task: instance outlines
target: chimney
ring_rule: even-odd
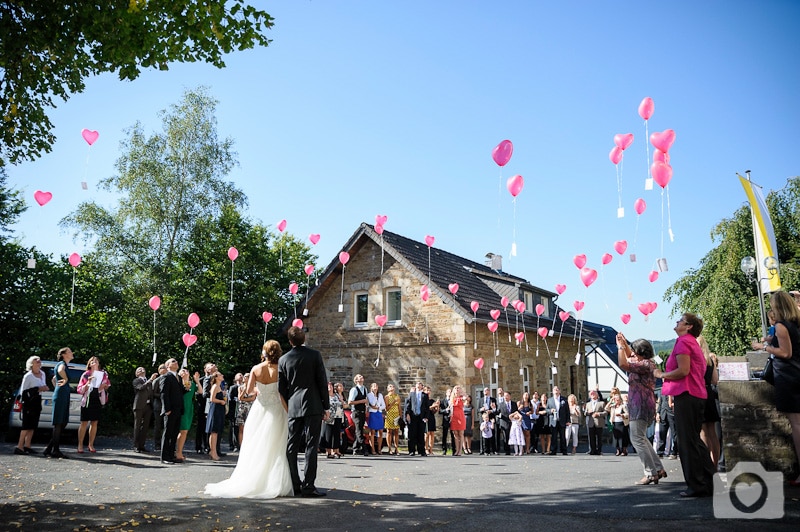
[[[485,257],[486,257],[485,265],[498,272],[502,272],[502,256],[491,253],[487,253]]]

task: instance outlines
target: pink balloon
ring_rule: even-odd
[[[507,180],[507,188],[511,195],[515,197],[522,191],[524,184],[524,178],[520,175],[514,175]]]
[[[628,324],[630,322],[631,316],[632,315],[625,313],[627,314],[622,314],[620,317],[621,320],[624,324]]]
[[[477,369],[481,370],[484,366],[484,360],[483,358],[479,358],[474,361],[474,365]]]
[[[555,287],[556,292],[560,295],[564,293],[567,287],[566,285],[562,284],[556,284]]]
[[[423,285],[420,289],[420,296],[423,301],[428,301],[429,297],[430,297],[430,293],[429,289],[427,285]]]
[[[620,148],[620,150],[624,150],[631,145],[634,139],[634,136],[631,132],[626,134],[616,134],[614,137],[614,142],[616,146]]]
[[[658,305],[656,302],[650,302],[649,304],[650,312],[652,312],[656,310]]]
[[[651,310],[649,305],[646,303],[641,303],[637,305],[638,309],[642,314],[646,316],[650,314]]]
[[[623,157],[623,150],[618,147],[619,146],[614,146],[609,153],[609,160],[615,165],[619,164]]]
[[[619,240],[621,241],[616,241],[614,244],[614,248],[617,253],[621,255],[625,253],[627,246],[628,245],[626,240]]]
[[[186,347],[189,347],[195,344],[197,340],[197,336],[192,334],[186,333],[185,332],[182,336],[182,340]]]
[[[580,276],[583,283],[587,287],[594,283],[597,278],[597,271],[591,268],[586,267],[581,269]]]
[[[672,177],[672,167],[664,162],[656,161],[651,166],[651,174],[658,185],[664,188],[668,185]]]
[[[669,155],[656,148],[655,150],[654,148],[653,158],[653,162],[655,162],[659,161],[664,163],[669,164]]]
[[[610,253],[606,253],[601,257],[601,261],[603,265],[607,265],[608,264],[612,261],[613,257]]]
[[[281,232],[282,232],[286,229],[287,221],[284,219],[277,224],[277,229]]]
[[[487,324],[488,329],[493,333],[497,331],[498,327],[498,322],[496,321],[492,321]]]
[[[559,311],[559,318],[564,322],[568,321],[570,315],[568,311]]]
[[[518,344],[521,343],[525,336],[524,332],[521,331],[516,333],[515,334],[514,336]]]
[[[304,267],[304,272],[305,272],[307,276],[311,276],[314,271],[314,265],[310,264],[309,264]]]
[[[653,146],[666,154],[670,149],[675,140],[675,131],[671,129],[667,129],[662,132],[655,132],[650,135],[650,141]]]
[[[375,232],[380,235],[382,235],[384,231],[384,229],[382,225],[377,225],[377,223],[374,227]]]
[[[583,301],[577,301],[577,299],[574,303],[574,306],[575,310],[579,312],[580,311],[584,308],[585,304]]]
[[[651,283],[656,281],[657,280],[659,276],[659,272],[654,270],[649,273],[648,278]]]
[[[318,234],[313,234],[309,235],[309,240],[310,240],[312,244],[316,245],[319,241],[320,239],[320,235]]]
[[[265,323],[269,323],[271,320],[273,316],[272,313],[266,311],[262,313],[262,318]]]
[[[161,300],[159,296],[153,296],[149,299],[148,303],[149,307],[154,311],[158,310],[159,309],[161,304]]]
[[[540,327],[537,331],[538,333],[541,338],[545,338],[548,334],[548,329],[545,327]]]
[[[200,320],[199,316],[195,313],[191,313],[188,317],[187,322],[191,329],[197,327],[200,322]]]
[[[348,252],[343,251],[339,253],[339,258],[340,262],[345,266],[350,259],[350,256]]]
[[[497,320],[499,317],[501,313],[502,312],[498,309],[492,309],[490,312],[490,316],[491,316],[493,320]]]
[[[637,215],[641,215],[645,211],[647,206],[645,200],[641,199],[643,198],[638,198],[634,203],[634,208]]]
[[[72,253],[69,257],[68,261],[71,266],[76,267],[80,264],[81,260],[81,256],[77,253]]]
[[[51,192],[45,192],[38,190],[34,194],[34,198],[37,203],[41,206],[43,206],[51,200],[53,196]]]
[[[501,306],[505,307],[504,308],[508,306],[509,302],[509,301],[507,297],[503,296],[502,298],[501,296]]]
[[[517,300],[515,305],[514,306],[515,309],[521,314],[523,314],[526,310],[526,305],[523,301],[519,300]]]
[[[91,146],[99,137],[99,133],[94,130],[82,129],[81,134],[85,141]]]
[[[435,237],[430,235],[427,235],[425,238],[425,242],[428,247],[432,247],[435,241]]]
[[[228,257],[231,261],[235,261],[238,257],[239,253],[237,249],[234,247],[230,247],[227,252]]]
[[[471,310],[472,308],[473,313],[476,313],[478,310],[480,305],[479,304],[477,301],[472,301],[470,305]]]
[[[503,140],[493,149],[492,153],[492,157],[495,163],[501,167],[506,165],[509,161],[512,155],[513,151],[513,143],[509,140]]]
[[[574,257],[573,260],[574,265],[579,269],[584,267],[586,263],[587,259],[585,254],[579,254]]]
[[[535,307],[535,311],[537,315],[537,316],[541,316],[543,313],[545,309],[544,305],[540,304],[537,304]]]
[[[641,117],[645,120],[649,120],[652,115],[654,111],[654,103],[651,97],[645,97],[641,102],[638,108],[638,112]]]
[[[378,225],[383,226],[388,220],[388,216],[384,215],[376,215],[375,220],[375,225]]]
[[[378,326],[382,327],[386,324],[387,320],[387,316],[385,315],[376,315],[375,317],[375,321]]]
[[[299,286],[298,285],[296,282],[292,282],[289,286],[290,293],[294,295],[296,295],[298,291]]]
[[[292,322],[292,326],[295,327],[297,327],[301,329],[303,328],[304,324],[302,320],[298,318],[295,318]]]
[[[448,285],[448,287],[449,291],[454,295],[458,292],[459,288],[459,285],[456,283],[452,283]]]

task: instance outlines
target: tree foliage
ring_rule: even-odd
[[[735,211],[731,218],[722,220],[711,232],[711,236],[716,245],[700,262],[698,267],[690,270],[666,290],[665,297],[672,302],[674,316],[688,311],[698,313],[704,320],[704,335],[715,352],[720,355],[741,355],[749,349],[752,338],[761,336],[761,322],[757,286],[740,271],[740,261],[746,256],[756,256],[749,205],[744,205]],[[789,290],[800,287],[800,177],[792,177],[783,189],[769,193],[766,200],[775,231],[779,257],[781,281],[784,289]]]
[[[223,55],[234,51],[269,45],[265,33],[274,23],[269,14],[250,5],[244,0],[198,2],[191,0],[109,0],[102,2],[79,0],[2,0],[0,4],[0,73],[0,115],[4,119],[0,132],[0,165],[33,159],[50,150],[55,138],[47,112],[56,106],[55,99],[67,100],[71,94],[83,92],[87,76],[116,71],[122,80],[136,80],[142,69],[155,68],[166,71],[170,63],[203,61],[220,68],[225,66]]]

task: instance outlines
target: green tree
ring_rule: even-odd
[[[688,311],[698,313],[704,320],[704,335],[712,348],[718,355],[741,355],[750,348],[750,339],[761,335],[760,308],[756,284],[748,279],[740,270],[740,262],[743,257],[755,255],[752,225],[749,205],[744,205],[735,211],[731,218],[722,220],[710,233],[716,245],[700,262],[699,266],[690,270],[666,290],[665,297],[673,303],[673,316]],[[800,281],[800,177],[792,177],[783,189],[769,193],[766,200],[775,231],[779,257],[781,278],[784,289],[794,289]]]
[[[86,77],[107,72],[117,72],[121,80],[135,80],[143,69],[154,68],[166,71],[170,63],[203,61],[220,68],[225,66],[223,55],[234,51],[269,45],[265,33],[274,23],[269,14],[253,7],[244,0],[197,2],[193,0],[109,0],[102,2],[79,0],[12,0],[0,2],[0,115],[4,121],[0,133],[0,165],[33,159],[50,150],[55,138],[47,112],[56,106],[55,99],[67,100],[71,94],[84,91]]]

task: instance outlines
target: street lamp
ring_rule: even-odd
[[[741,260],[740,267],[741,271],[746,275],[749,281],[755,281],[757,286],[760,309],[760,315],[762,327],[762,337],[766,337],[767,333],[767,328],[766,315],[762,289],[761,284],[762,279],[756,278],[757,266],[757,262],[752,256],[746,256]],[[769,273],[770,279],[775,276],[778,272],[779,263],[776,257],[772,256],[768,256],[763,261],[763,265]]]

